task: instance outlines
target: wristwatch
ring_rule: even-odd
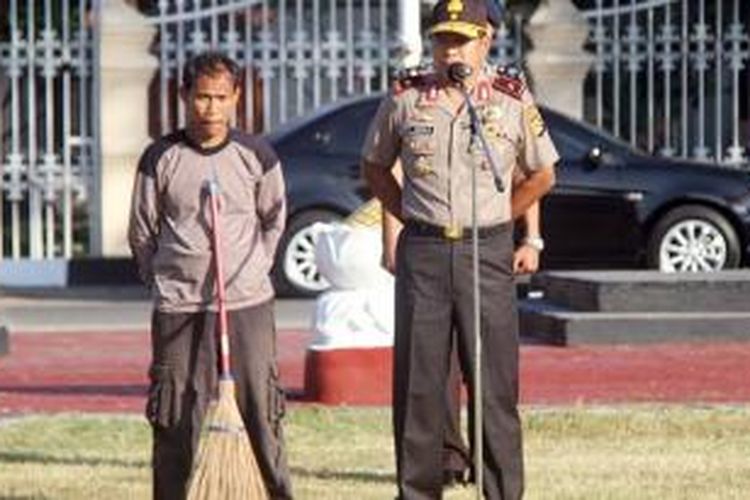
[[[544,241],[541,237],[537,236],[526,237],[523,241],[523,243],[535,249],[539,252],[544,251]]]

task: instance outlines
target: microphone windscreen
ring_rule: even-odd
[[[462,84],[467,78],[471,76],[472,72],[472,68],[466,64],[460,63],[452,63],[448,68],[448,78],[453,82],[458,84]]]

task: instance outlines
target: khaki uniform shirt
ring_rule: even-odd
[[[469,112],[464,105],[456,115],[452,112],[435,78],[429,75],[402,91],[391,91],[381,104],[368,133],[363,153],[365,161],[389,170],[400,157],[404,172],[402,214],[405,219],[414,219],[442,226],[470,227],[472,218],[471,182],[472,168],[477,167],[477,220],[480,227],[506,222],[511,219],[510,195],[514,169],[528,172],[555,165],[559,157],[531,95],[520,79],[497,74],[481,77],[474,88],[472,99],[492,155],[499,168],[504,191],[498,191],[493,172],[479,140],[472,140]]]
[[[164,312],[193,312],[215,309],[215,279],[211,247],[211,214],[205,184],[215,176],[221,189],[219,218],[227,305],[227,309],[237,309],[259,304],[272,298],[273,290],[269,276],[276,248],[284,227],[286,211],[284,182],[279,161],[272,149],[264,140],[232,130],[226,144],[207,150],[191,144],[183,130],[155,142],[145,152],[140,161],[134,187],[128,237],[142,277],[151,286],[157,309]]]

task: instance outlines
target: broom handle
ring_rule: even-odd
[[[226,378],[231,376],[229,354],[228,321],[226,307],[225,288],[223,266],[223,262],[221,250],[221,242],[219,218],[219,187],[218,182],[215,178],[207,181],[212,223],[212,234],[213,258],[215,266],[216,286],[218,299],[219,335],[220,377]]]

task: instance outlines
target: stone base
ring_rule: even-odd
[[[392,347],[337,348],[317,349],[313,347],[307,350],[305,362],[305,373],[304,390],[306,399],[323,404],[364,405],[389,405],[391,401],[392,381]]]

